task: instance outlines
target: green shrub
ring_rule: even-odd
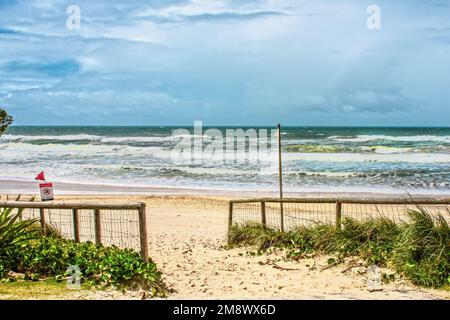
[[[69,265],[75,265],[80,268],[82,275],[81,279],[84,283],[95,286],[106,287],[112,286],[118,288],[141,288],[152,291],[153,295],[164,296],[168,291],[161,278],[161,274],[152,260],[144,262],[138,253],[130,249],[121,249],[114,246],[105,247],[88,242],[84,243],[78,243],[60,238],[50,237],[40,237],[17,246],[9,252],[7,261],[9,269],[29,275],[50,276],[63,277]]]
[[[9,249],[36,236],[36,232],[29,227],[36,223],[36,220],[27,220],[21,221],[20,217],[23,211],[23,209],[18,210],[18,212],[14,213],[14,210],[10,208],[0,209],[0,259],[6,254]]]

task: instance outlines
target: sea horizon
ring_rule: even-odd
[[[51,125],[31,124],[23,125],[14,123],[10,125],[9,130],[13,128],[36,127],[103,127],[148,128],[158,128],[162,127],[171,128],[193,128],[193,124],[185,124],[173,125],[169,124],[151,125],[136,125],[130,124],[126,125],[116,124],[97,124],[99,125],[91,124],[84,125],[73,124],[67,125],[61,124]],[[282,125],[283,128],[349,128],[360,129],[369,128],[380,129],[387,128],[410,129],[420,129],[424,128],[431,129],[450,129],[450,126],[419,125],[410,125],[404,126],[398,125],[367,125],[363,126],[343,125],[328,126],[324,125]],[[203,124],[203,128],[276,128],[276,124],[272,125],[253,125],[249,124],[243,125],[206,124],[208,125]]]

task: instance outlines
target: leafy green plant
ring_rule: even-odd
[[[22,221],[19,219],[24,209],[20,209],[14,214],[14,209],[10,208],[5,208],[0,210],[0,258],[6,254],[8,250],[19,244],[24,242],[35,237],[36,233],[34,232],[37,230],[30,227],[37,222],[35,219],[26,220]]]
[[[22,221],[22,217],[23,209],[18,209],[16,213],[14,213],[14,209],[10,208],[0,208],[0,278],[2,278],[7,271],[4,260],[9,251],[17,245],[35,237],[38,229],[33,227],[37,220],[32,220]],[[20,200],[20,194],[15,200]]]
[[[101,287],[114,287],[122,289],[131,288],[140,288],[151,291],[154,296],[165,296],[169,291],[162,280],[162,275],[154,262],[150,260],[145,262],[138,253],[130,249],[121,249],[114,246],[106,247],[89,242],[83,243],[77,243],[71,240],[55,237],[41,237],[19,244],[10,253],[6,260],[8,263],[6,267],[17,272],[25,273],[28,278],[36,275],[42,277],[55,277],[60,278],[65,276],[67,268],[71,265],[75,265],[80,268],[82,275],[82,281],[86,284]]]

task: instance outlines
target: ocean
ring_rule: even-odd
[[[0,140],[0,180],[32,181],[39,171],[45,171],[49,181],[97,184],[229,190],[276,191],[278,182],[276,167],[267,168],[267,163],[251,161],[247,163],[226,163],[222,161],[205,161],[197,163],[174,161],[171,152],[179,141],[171,136],[176,127],[46,127],[12,126]],[[282,131],[284,186],[286,191],[299,192],[311,191],[328,192],[379,192],[450,193],[450,128],[378,128],[284,127]],[[236,144],[235,153],[246,152]],[[194,135],[193,127],[184,127],[190,134]],[[228,128],[218,127],[219,132],[225,133]]]

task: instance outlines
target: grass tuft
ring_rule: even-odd
[[[448,224],[442,216],[434,218],[424,209],[420,208],[409,213],[413,223],[406,226],[398,239],[397,244],[393,253],[393,263],[398,271],[402,273],[419,285],[435,287],[450,283],[450,228]]]

